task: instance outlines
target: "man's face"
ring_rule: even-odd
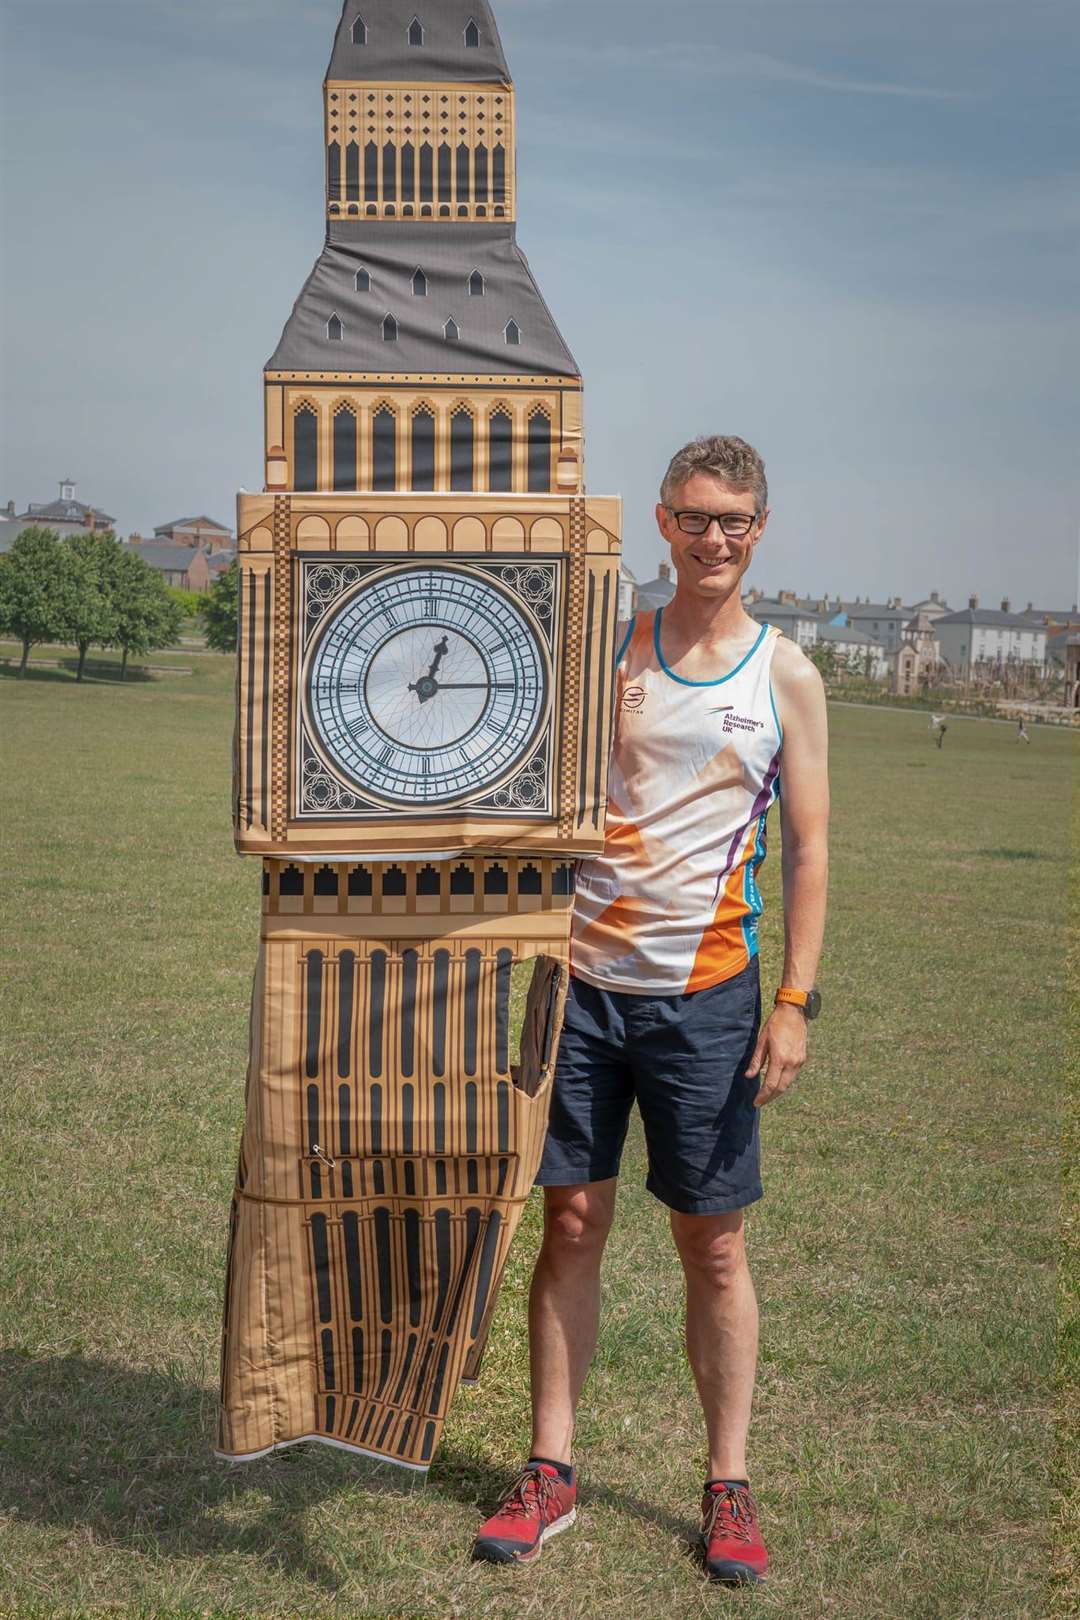
[[[753,559],[754,551],[764,532],[769,511],[757,516],[754,495],[749,491],[738,492],[707,474],[696,474],[676,493],[670,509],[660,504],[656,510],[660,532],[671,548],[673,562],[680,587],[700,597],[725,599],[737,590]],[[716,518],[740,513],[755,520],[745,535],[740,537],[724,534],[715,521],[700,536],[682,532],[675,514],[706,514]]]

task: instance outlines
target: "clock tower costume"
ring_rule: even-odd
[[[487,0],[346,0],[325,87],[326,242],[265,372],[266,491],[239,498],[241,589],[235,789],[237,849],[263,860],[263,906],[242,1145],[231,1218],[217,1452],[238,1462],[311,1439],[426,1471],[460,1379],[478,1375],[505,1259],[540,1160],[565,996],[576,860],[602,851],[617,615],[620,503],[584,494],[581,379],[516,243],[515,94]]]

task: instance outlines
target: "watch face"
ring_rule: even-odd
[[[820,1015],[822,1004],[822,999],[821,994],[816,988],[809,993],[805,1011],[807,1018],[811,1020],[815,1019]]]
[[[528,756],[549,713],[550,674],[544,638],[528,610],[486,573],[447,564],[378,571],[337,602],[320,627],[306,664],[306,708],[313,739],[331,768],[367,797],[389,806],[436,809],[456,805],[503,782]]]

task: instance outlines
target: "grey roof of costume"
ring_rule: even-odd
[[[275,371],[348,371],[434,374],[456,373],[579,376],[579,370],[540,293],[510,224],[412,223],[347,221],[331,223],[327,244],[298,299],[267,370]],[[388,313],[397,318],[399,334],[396,344],[383,341],[383,320]],[[335,313],[344,324],[344,341],[330,341],[326,325]],[[485,277],[485,296],[469,296],[468,283],[474,269]],[[414,296],[411,283],[418,267],[428,279],[428,297]],[[508,345],[504,333],[511,319],[520,327],[520,346]],[[370,274],[371,291],[357,292],[354,278],[361,267]],[[447,341],[443,331],[450,318],[458,324],[460,341]]]
[[[498,31],[488,0],[346,0],[327,74],[328,80],[373,81],[511,82]],[[422,46],[409,45],[409,29],[415,17],[425,28]],[[465,46],[465,32],[470,20],[477,24],[481,40],[478,49]],[[353,26],[358,15],[366,24],[367,42],[362,45],[353,42]]]

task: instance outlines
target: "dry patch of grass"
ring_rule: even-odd
[[[184,680],[115,685],[3,680],[5,759],[0,805],[7,841],[0,940],[9,1077],[0,1131],[0,1616],[376,1618],[422,1620],[687,1620],[736,1612],[840,1620],[1045,1620],[1051,1564],[1057,1615],[1074,1614],[1080,1589],[1075,1421],[1078,1413],[1077,1112],[1067,1131],[1066,1267],[1056,1276],[1061,1157],[1065,886],[1061,831],[1075,740],[1045,731],[1019,756],[1005,728],[965,723],[938,753],[921,716],[835,709],[834,907],[812,1063],[793,1096],[764,1117],[766,1198],[750,1213],[750,1247],[763,1313],[762,1363],[751,1459],[774,1565],[765,1590],[734,1595],[704,1585],[691,1547],[704,1454],[700,1418],[681,1342],[681,1282],[663,1211],[644,1191],[644,1142],[633,1130],[606,1271],[602,1343],[582,1406],[582,1520],[530,1571],[506,1572],[467,1562],[472,1533],[527,1445],[526,1289],[541,1218],[534,1198],[512,1257],[481,1385],[461,1392],[428,1484],[312,1447],[232,1473],[210,1458],[226,1214],[241,1119],[247,1009],[258,922],[258,869],[233,858],[228,824],[232,671],[208,657]],[[779,963],[776,848],[769,860],[766,984]]]

